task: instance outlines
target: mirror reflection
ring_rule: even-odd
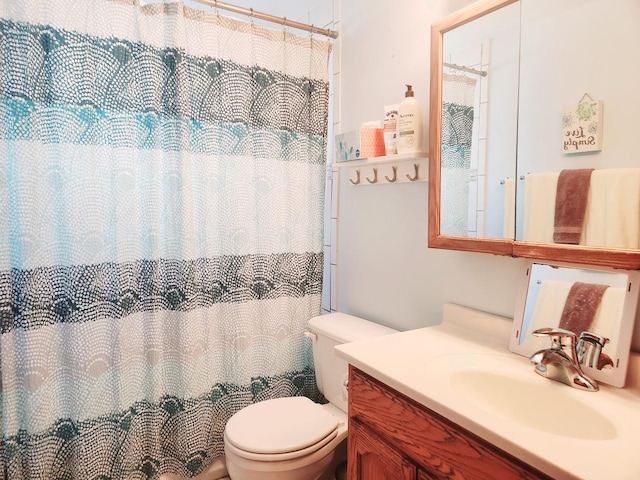
[[[442,235],[466,237],[513,238],[515,230],[515,170],[518,80],[519,22],[519,3],[514,3],[444,33],[443,40],[442,104],[441,175],[441,192],[440,231]],[[509,208],[505,213],[505,201]]]
[[[518,130],[518,175],[517,240],[548,244],[583,245],[627,249],[640,249],[640,173],[636,152],[636,116],[640,106],[640,96],[635,94],[640,81],[640,65],[634,62],[640,42],[640,3],[636,0],[618,0],[614,8],[599,0],[521,0],[522,23],[521,28],[520,83]]]
[[[470,5],[432,26],[431,83],[430,156],[429,247],[434,247],[628,268],[640,268],[640,172],[635,155],[635,115],[640,109],[640,96],[634,93],[640,83],[640,66],[634,61],[640,40],[640,1],[618,0],[614,8],[601,0],[487,0]]]
[[[526,280],[523,284],[514,321],[514,329],[510,346],[512,351],[529,356],[542,349],[549,348],[549,339],[532,335],[535,330],[543,328],[559,328],[571,331],[579,337],[584,331],[607,339],[597,357],[582,363],[582,369],[596,380],[616,386],[623,386],[625,377],[638,294],[638,271],[618,271],[611,269],[586,269],[578,267],[532,263],[527,270]]]

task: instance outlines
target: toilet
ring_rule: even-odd
[[[292,397],[272,399],[250,405],[240,410],[229,419],[224,432],[224,445],[227,470],[231,480],[334,480],[336,467],[346,461],[347,413],[347,392],[348,364],[334,353],[334,346],[345,343],[395,333],[395,330],[344,313],[333,313],[315,317],[310,320],[306,335],[312,339],[316,379],[318,387],[329,403],[317,404],[305,397]]]

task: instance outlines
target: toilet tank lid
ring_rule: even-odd
[[[354,316],[339,312],[312,317],[309,322],[309,328],[312,332],[326,336],[340,343],[345,343],[397,333],[398,331],[388,327]]]

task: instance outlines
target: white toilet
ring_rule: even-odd
[[[332,480],[337,466],[346,460],[347,414],[347,394],[346,385],[348,364],[334,353],[334,345],[395,333],[395,330],[344,313],[333,313],[312,318],[309,323],[308,336],[312,338],[316,379],[319,389],[330,403],[319,405],[304,397],[291,397],[268,400],[247,406],[231,417],[227,423],[224,435],[225,454],[228,473],[232,480]]]

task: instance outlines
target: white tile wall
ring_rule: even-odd
[[[337,40],[334,40],[329,68],[330,76],[329,117],[327,151],[327,189],[325,193],[325,245],[329,247],[328,252],[325,247],[323,293],[323,310],[327,312],[337,310],[337,255],[339,180],[339,170],[333,167],[334,145],[333,140],[336,133],[340,132],[340,73],[341,69],[340,40],[340,35]],[[340,18],[341,0],[332,0],[332,9],[333,17],[331,22],[325,26],[340,33]],[[328,302],[324,301],[324,297],[328,297]]]
[[[325,231],[325,244],[330,245],[329,256],[325,255],[325,272],[329,264],[330,274],[324,276],[323,292],[327,292],[330,298],[329,311],[335,311],[337,307],[337,267],[338,257],[337,253],[338,237],[338,219],[339,183],[339,170],[333,166],[334,155],[333,140],[334,136],[341,131],[340,121],[341,117],[340,102],[341,49],[340,47],[341,35],[333,42],[332,57],[330,67],[331,79],[329,105],[330,114],[329,116],[328,135],[331,140],[327,153],[327,176],[331,182],[331,190],[326,192],[325,200],[330,207],[330,214],[329,219],[325,219],[325,225],[329,223],[329,229]],[[341,27],[340,19],[341,15],[341,0],[333,0],[333,22],[329,28],[340,33]],[[322,309],[327,310],[324,303]]]
[[[331,268],[330,264],[326,259],[330,258],[331,250],[330,246],[324,246],[324,255],[325,259],[324,266],[323,271],[324,283],[323,287],[327,285],[328,282],[328,288],[323,288],[322,297],[322,307],[323,311],[327,312],[331,310],[331,297],[330,290],[331,280],[330,282],[331,274]],[[327,278],[329,280],[327,283]]]
[[[330,289],[331,301],[330,303],[331,311],[337,311],[337,277],[338,265],[331,265],[330,283]]]

